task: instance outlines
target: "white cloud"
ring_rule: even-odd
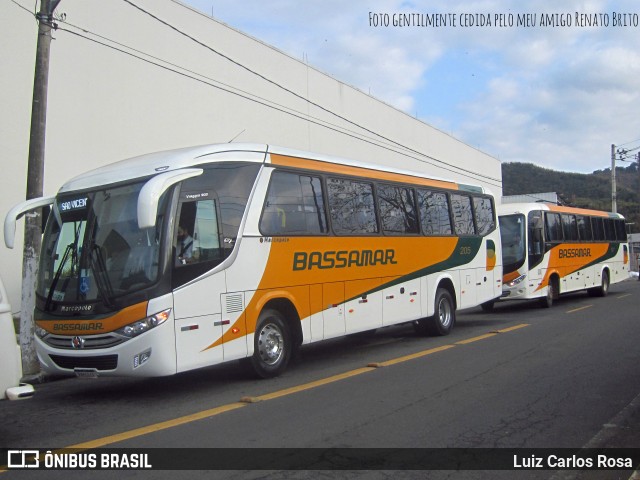
[[[613,27],[612,11],[640,13],[640,6],[633,0],[547,0],[523,2],[512,0],[458,0],[422,1],[378,0],[367,2],[272,0],[268,2],[219,0],[189,0],[210,14],[212,4],[214,16],[298,58],[304,57],[314,66],[411,114],[417,112],[433,124],[505,161],[527,161],[552,168],[586,172],[607,166],[610,145],[640,138],[637,119],[640,100],[640,27]],[[437,13],[476,13],[489,15],[535,13],[539,24],[541,14],[568,13],[574,25],[570,27],[475,27],[471,28],[369,27],[369,11],[392,14],[398,12]],[[610,27],[575,27],[575,12],[609,15]],[[455,78],[455,87],[446,83],[446,78]]]
[[[513,87],[494,91],[487,105],[495,114],[483,115],[483,123],[469,121],[461,128],[461,135],[485,141],[484,147],[491,152],[498,152],[502,160],[527,161],[563,170],[587,172],[606,167],[609,161],[610,144],[638,139],[637,108],[640,104],[640,59],[633,46],[600,48],[584,43],[577,49],[568,51],[555,63],[535,74],[528,74],[525,79],[519,79],[517,73],[512,73],[510,78],[524,90],[522,95],[513,96]],[[471,119],[479,118],[478,110],[483,103],[478,102],[470,114]]]

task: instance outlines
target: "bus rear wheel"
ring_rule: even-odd
[[[266,309],[260,315],[256,327],[254,338],[254,352],[251,358],[251,365],[256,375],[262,378],[271,378],[280,375],[286,368],[291,357],[293,345],[290,330],[282,314],[278,310]]]
[[[592,288],[588,290],[589,295],[597,297],[603,297],[607,295],[609,290],[610,283],[608,271],[604,270],[602,273],[601,281],[601,285],[598,287]]]
[[[436,292],[435,303],[435,309],[433,317],[423,318],[414,322],[414,327],[417,332],[422,335],[444,336],[450,333],[455,323],[456,318],[455,309],[455,304],[449,290],[442,288],[438,288]]]

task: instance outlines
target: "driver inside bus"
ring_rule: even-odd
[[[510,242],[503,246],[503,257],[511,260],[509,261],[514,261],[518,259],[522,254],[522,250],[521,237],[519,232],[516,232],[512,237]]]
[[[177,264],[186,264],[191,262],[193,255],[193,239],[184,225],[180,225],[178,228],[178,233],[176,249],[177,249]]]

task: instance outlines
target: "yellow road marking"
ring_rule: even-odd
[[[618,299],[620,299],[633,295],[629,293],[630,294],[625,294],[615,297]]]
[[[195,413],[174,419],[158,423],[117,434],[66,447],[70,449],[94,449],[151,433],[171,428],[198,420],[200,420],[240,408],[244,407],[248,404],[238,402]]]
[[[524,328],[531,325],[529,324],[520,324],[518,325],[502,329],[495,331],[495,333],[505,333],[523,328]]]
[[[593,305],[588,305],[581,307],[567,311],[566,313],[572,313],[587,309],[593,307]]]
[[[95,449],[141,436],[171,428],[218,415],[244,407],[251,403],[269,400],[278,398],[332,383],[372,371],[379,367],[383,367],[397,364],[422,357],[453,348],[457,345],[463,345],[495,336],[499,333],[504,333],[529,326],[529,324],[521,324],[451,344],[441,346],[382,362],[372,363],[365,367],[353,370],[319,380],[254,397],[243,397],[240,402],[233,403],[217,407],[181,417],[89,441],[65,447],[65,449],[84,450]],[[6,472],[5,466],[0,466],[0,474]]]
[[[221,406],[170,420],[112,435],[66,447],[55,452],[61,452],[73,449],[75,452],[94,449],[115,443],[127,440],[155,432],[160,431],[214,416],[220,414],[240,408],[244,407],[248,404],[239,402]],[[0,465],[0,474],[5,473],[8,469],[7,465]]]
[[[404,362],[418,358],[449,349],[454,347],[456,345],[444,345],[439,347],[438,347],[397,358],[382,362],[373,363],[368,365],[375,367],[384,367]]]
[[[457,342],[456,341],[456,345],[463,345],[471,343],[488,338],[492,337],[497,335],[497,333],[489,333],[482,335],[468,339]]]
[[[269,400],[311,389],[338,381],[358,375],[374,370],[376,368],[368,367],[364,367],[315,381],[266,394],[254,397],[243,397],[242,401],[249,403],[256,403],[254,402]]]

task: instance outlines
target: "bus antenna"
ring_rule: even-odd
[[[244,129],[241,131],[235,136],[230,140],[229,141],[228,143],[231,143],[236,139],[243,133],[247,130],[245,129]]]

